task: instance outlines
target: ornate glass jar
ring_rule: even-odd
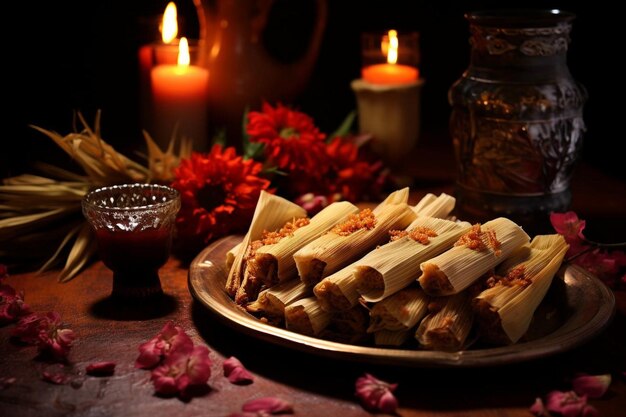
[[[518,11],[474,12],[466,15],[470,28],[471,57],[469,66],[460,79],[451,86],[447,97],[452,108],[450,127],[457,165],[457,196],[459,215],[468,220],[481,221],[501,215],[508,217],[531,229],[541,230],[541,223],[547,224],[549,211],[565,211],[571,203],[570,180],[574,165],[580,153],[585,127],[582,114],[587,91],[570,75],[566,58],[574,14],[557,10],[543,11]]]

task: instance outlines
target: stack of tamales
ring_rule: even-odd
[[[262,193],[249,230],[242,242],[230,251],[227,258],[229,270],[226,291],[239,304],[252,314],[270,323],[305,335],[350,343],[360,343],[369,340],[377,345],[402,346],[412,342],[417,348],[451,351],[467,349],[470,336],[491,344],[510,344],[520,341],[528,329],[535,311],[545,296],[568,248],[561,235],[536,236],[532,241],[519,225],[504,217],[473,225],[451,217],[455,202],[452,196],[428,194],[413,207],[408,204],[409,189],[405,188],[392,193],[374,209],[360,209],[347,202],[333,203],[310,219],[299,206],[274,195]]]

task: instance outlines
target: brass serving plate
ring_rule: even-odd
[[[220,239],[203,250],[193,261],[189,270],[189,288],[194,298],[205,306],[226,324],[251,336],[268,342],[314,354],[355,361],[419,367],[468,367],[489,366],[519,362],[548,356],[569,350],[595,337],[608,325],[615,311],[615,299],[613,293],[600,281],[578,266],[568,266],[561,269],[542,305],[538,308],[527,335],[527,341],[508,346],[487,348],[469,348],[463,351],[449,352],[371,347],[338,343],[299,334],[261,322],[237,306],[225,292],[224,287],[227,276],[225,261],[227,251],[242,240],[242,236],[232,236]]]

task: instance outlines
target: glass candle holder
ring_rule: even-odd
[[[170,253],[176,214],[180,208],[180,193],[169,186],[145,184],[126,184],[99,188],[88,193],[82,201],[83,213],[95,232],[100,256],[105,265],[113,271],[113,284],[112,295],[120,297],[147,297],[163,294],[158,271],[167,261]]]

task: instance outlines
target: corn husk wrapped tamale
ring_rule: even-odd
[[[246,306],[247,311],[265,318],[270,322],[278,325],[284,321],[284,310],[286,306],[296,301],[311,295],[312,289],[298,280],[290,280],[266,289],[260,292],[258,298]]]
[[[473,325],[472,294],[469,289],[464,291],[447,297],[439,297],[435,302],[438,306],[436,311],[429,313],[421,322],[414,336],[424,348],[430,350],[457,351],[462,349]]]
[[[415,219],[416,215],[407,203],[408,197],[408,188],[393,193],[373,210],[365,209],[359,213],[351,216],[348,221],[337,225],[328,232],[303,247],[294,254],[296,264],[300,279],[308,285],[317,284],[323,278],[343,268],[386,240],[388,229],[404,229]]]
[[[371,309],[369,314],[370,318],[370,323],[367,331],[371,333],[383,330],[389,330],[393,331],[406,330],[413,328],[427,314],[430,297],[425,294],[420,288],[410,287],[402,290],[394,294],[375,304]]]
[[[426,293],[433,296],[450,295],[460,292],[469,286],[485,273],[503,261],[514,251],[523,245],[529,242],[530,238],[518,225],[506,218],[501,217],[487,222],[482,225],[476,224],[455,243],[454,247],[439,255],[429,260],[422,262],[420,266],[422,273],[418,280],[420,284]]]
[[[328,311],[345,311],[353,307],[357,304],[359,296],[356,279],[354,275],[354,265],[360,264],[360,260],[355,262],[330,275],[325,278],[314,287],[314,292],[323,308]],[[443,193],[438,198],[433,194],[427,194],[413,209],[419,217],[426,213],[438,215],[446,217],[454,207],[454,198]],[[385,252],[403,261],[404,255],[396,253],[397,245],[393,249]],[[415,281],[416,276],[419,271],[419,263],[417,263],[415,272],[406,284],[407,285]],[[374,253],[391,244],[387,243],[381,248],[374,249]],[[460,233],[455,237],[451,237],[452,241],[450,245],[462,234]],[[453,224],[452,222],[442,221],[445,226]],[[421,223],[416,220],[411,224],[422,223],[428,223],[423,219]],[[441,252],[448,248],[442,248]],[[407,228],[411,230],[411,225]],[[366,257],[372,256],[367,254]]]
[[[260,239],[251,242],[246,252],[244,259],[244,273],[241,285],[237,292],[235,299],[237,303],[242,305],[257,298],[259,291],[264,287],[274,284],[269,277],[276,277],[277,262],[273,262],[271,257],[265,258],[266,262],[257,262],[257,251],[264,247],[276,244],[281,241],[291,236],[299,230],[308,226],[311,221],[306,217],[302,217],[286,222],[281,228],[275,231],[265,231]]]
[[[392,346],[396,347],[401,346],[406,343],[412,333],[411,330],[400,330],[396,331],[388,330],[381,330],[374,332],[374,341],[375,345],[380,346]]]
[[[311,219],[305,218],[296,219],[285,224],[280,230],[273,232],[264,232],[261,239],[251,242],[245,260],[244,278],[235,298],[236,303],[243,304],[255,300],[262,287],[270,287],[274,285],[297,277],[297,271],[293,255],[298,249],[313,240],[339,222],[346,219],[349,214],[357,212],[359,208],[348,202],[336,202],[325,208]]]
[[[317,336],[327,327],[331,320],[333,314],[322,309],[315,297],[309,297],[296,301],[284,309],[285,323],[287,329],[299,333],[310,336]]]
[[[279,239],[276,243],[264,245],[256,249],[254,257],[248,260],[247,269],[261,279],[268,287],[297,277],[297,270],[293,256],[295,252],[327,231],[337,224],[347,219],[350,214],[358,213],[359,209],[350,202],[344,201],[330,204],[310,219],[309,223],[299,228],[292,233]]]
[[[359,304],[346,311],[337,312],[332,314],[331,319],[327,327],[320,333],[320,337],[329,340],[344,343],[356,344],[363,343],[370,336],[366,331],[369,321],[368,310],[363,306]]]
[[[302,218],[306,217],[306,211],[302,207],[283,198],[263,191],[261,192],[250,227],[242,242],[229,270],[229,273],[225,287],[228,294],[232,297],[236,298],[237,292],[241,290],[245,271],[245,259],[250,250],[250,243],[261,238],[265,230],[275,230],[281,227],[287,222],[296,218]],[[232,260],[233,253],[227,256],[227,264],[229,256]]]
[[[313,287],[313,291],[323,309],[332,312],[345,311],[357,305],[359,296],[356,287],[356,281],[353,274],[355,262],[328,276]]]
[[[226,257],[226,266],[229,271],[230,271],[235,260],[237,255],[241,249],[242,245],[243,242],[240,242],[228,251]]]
[[[500,344],[508,344],[515,343],[527,332],[536,309],[545,296],[552,282],[554,276],[558,270],[569,247],[562,235],[541,235],[534,237],[530,244],[526,245],[519,249],[500,265],[496,271],[497,275],[487,282],[491,287],[480,293],[474,300],[474,308],[477,314],[477,321],[482,339],[491,343]]]
[[[441,193],[438,197],[431,193],[427,193],[413,208],[414,212],[420,216],[440,218],[444,219],[449,217],[455,206],[456,200],[455,198],[445,193]]]
[[[405,232],[399,231],[393,234],[392,241],[372,251],[355,263],[354,272],[357,290],[366,302],[378,302],[416,281],[420,274],[420,263],[428,260],[451,248],[454,243],[460,236],[472,227],[468,222],[457,222],[429,217],[419,217],[407,227]]]

